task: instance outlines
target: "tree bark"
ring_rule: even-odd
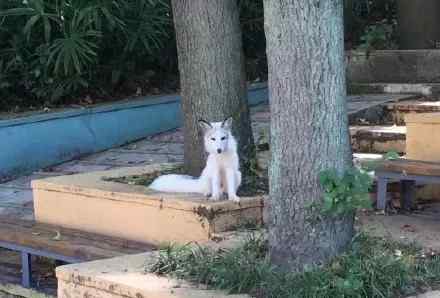
[[[239,152],[242,170],[246,171],[249,167],[249,163],[255,156],[247,99],[247,91],[239,14],[236,0],[173,0],[172,3],[177,43],[180,75],[185,144],[184,149],[185,168],[190,175],[199,175],[205,163],[203,146],[197,121],[202,118],[212,122],[221,121],[228,117],[233,116],[233,132],[238,140]]]
[[[397,0],[398,14],[399,47],[402,49],[431,49],[440,47],[440,0]]]
[[[323,264],[344,250],[351,241],[353,233],[353,215],[337,218],[320,216],[319,212],[310,207],[311,203],[322,202],[323,193],[318,178],[320,171],[335,168],[341,175],[351,164],[351,149],[349,141],[346,101],[343,42],[343,0],[328,1],[324,0],[303,1],[289,0],[265,0],[265,28],[269,69],[269,80],[271,120],[271,145],[272,155],[269,173],[270,184],[269,215],[269,242],[271,261],[285,269],[296,271],[301,271],[311,265]]]

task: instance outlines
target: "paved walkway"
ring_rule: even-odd
[[[0,215],[5,215],[12,216],[24,219],[33,219],[33,200],[30,185],[30,180],[59,175],[65,175],[79,173],[112,169],[122,167],[145,165],[157,163],[183,161],[183,138],[181,129],[177,129],[166,133],[158,134],[130,144],[81,158],[55,166],[43,169],[31,175],[22,177],[2,184],[0,184]],[[363,96],[350,96],[348,106],[349,114],[353,114],[369,107],[378,105],[385,102],[398,100],[406,96],[398,95],[365,95]],[[260,105],[251,109],[254,133],[256,142],[267,142],[267,138],[269,134],[269,109],[267,105]]]

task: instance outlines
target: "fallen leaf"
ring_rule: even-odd
[[[406,225],[403,225],[401,229],[409,232],[414,232],[416,231],[415,228],[414,228],[410,225],[408,224],[404,224]]]

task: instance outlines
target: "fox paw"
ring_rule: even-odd
[[[212,194],[210,198],[212,200],[217,201],[221,199],[221,195],[219,194]]]
[[[234,201],[232,202],[239,203],[240,201],[240,197],[235,194],[233,195],[229,195],[229,200]]]

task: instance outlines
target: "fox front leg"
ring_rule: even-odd
[[[201,189],[202,194],[206,197],[210,197],[212,192],[211,187],[211,179],[202,173],[201,178],[200,176],[199,181]]]
[[[203,191],[203,195],[206,197],[210,197],[212,193],[212,185],[210,179],[208,179],[204,185]]]
[[[221,197],[221,184],[220,173],[215,173],[210,180],[211,180],[211,191],[212,191],[211,195],[211,199],[214,200],[219,200]]]
[[[232,169],[227,169],[226,171],[226,175],[228,198],[230,200],[238,203],[240,200],[236,193],[239,185],[241,181],[238,181],[238,179],[236,171]]]

